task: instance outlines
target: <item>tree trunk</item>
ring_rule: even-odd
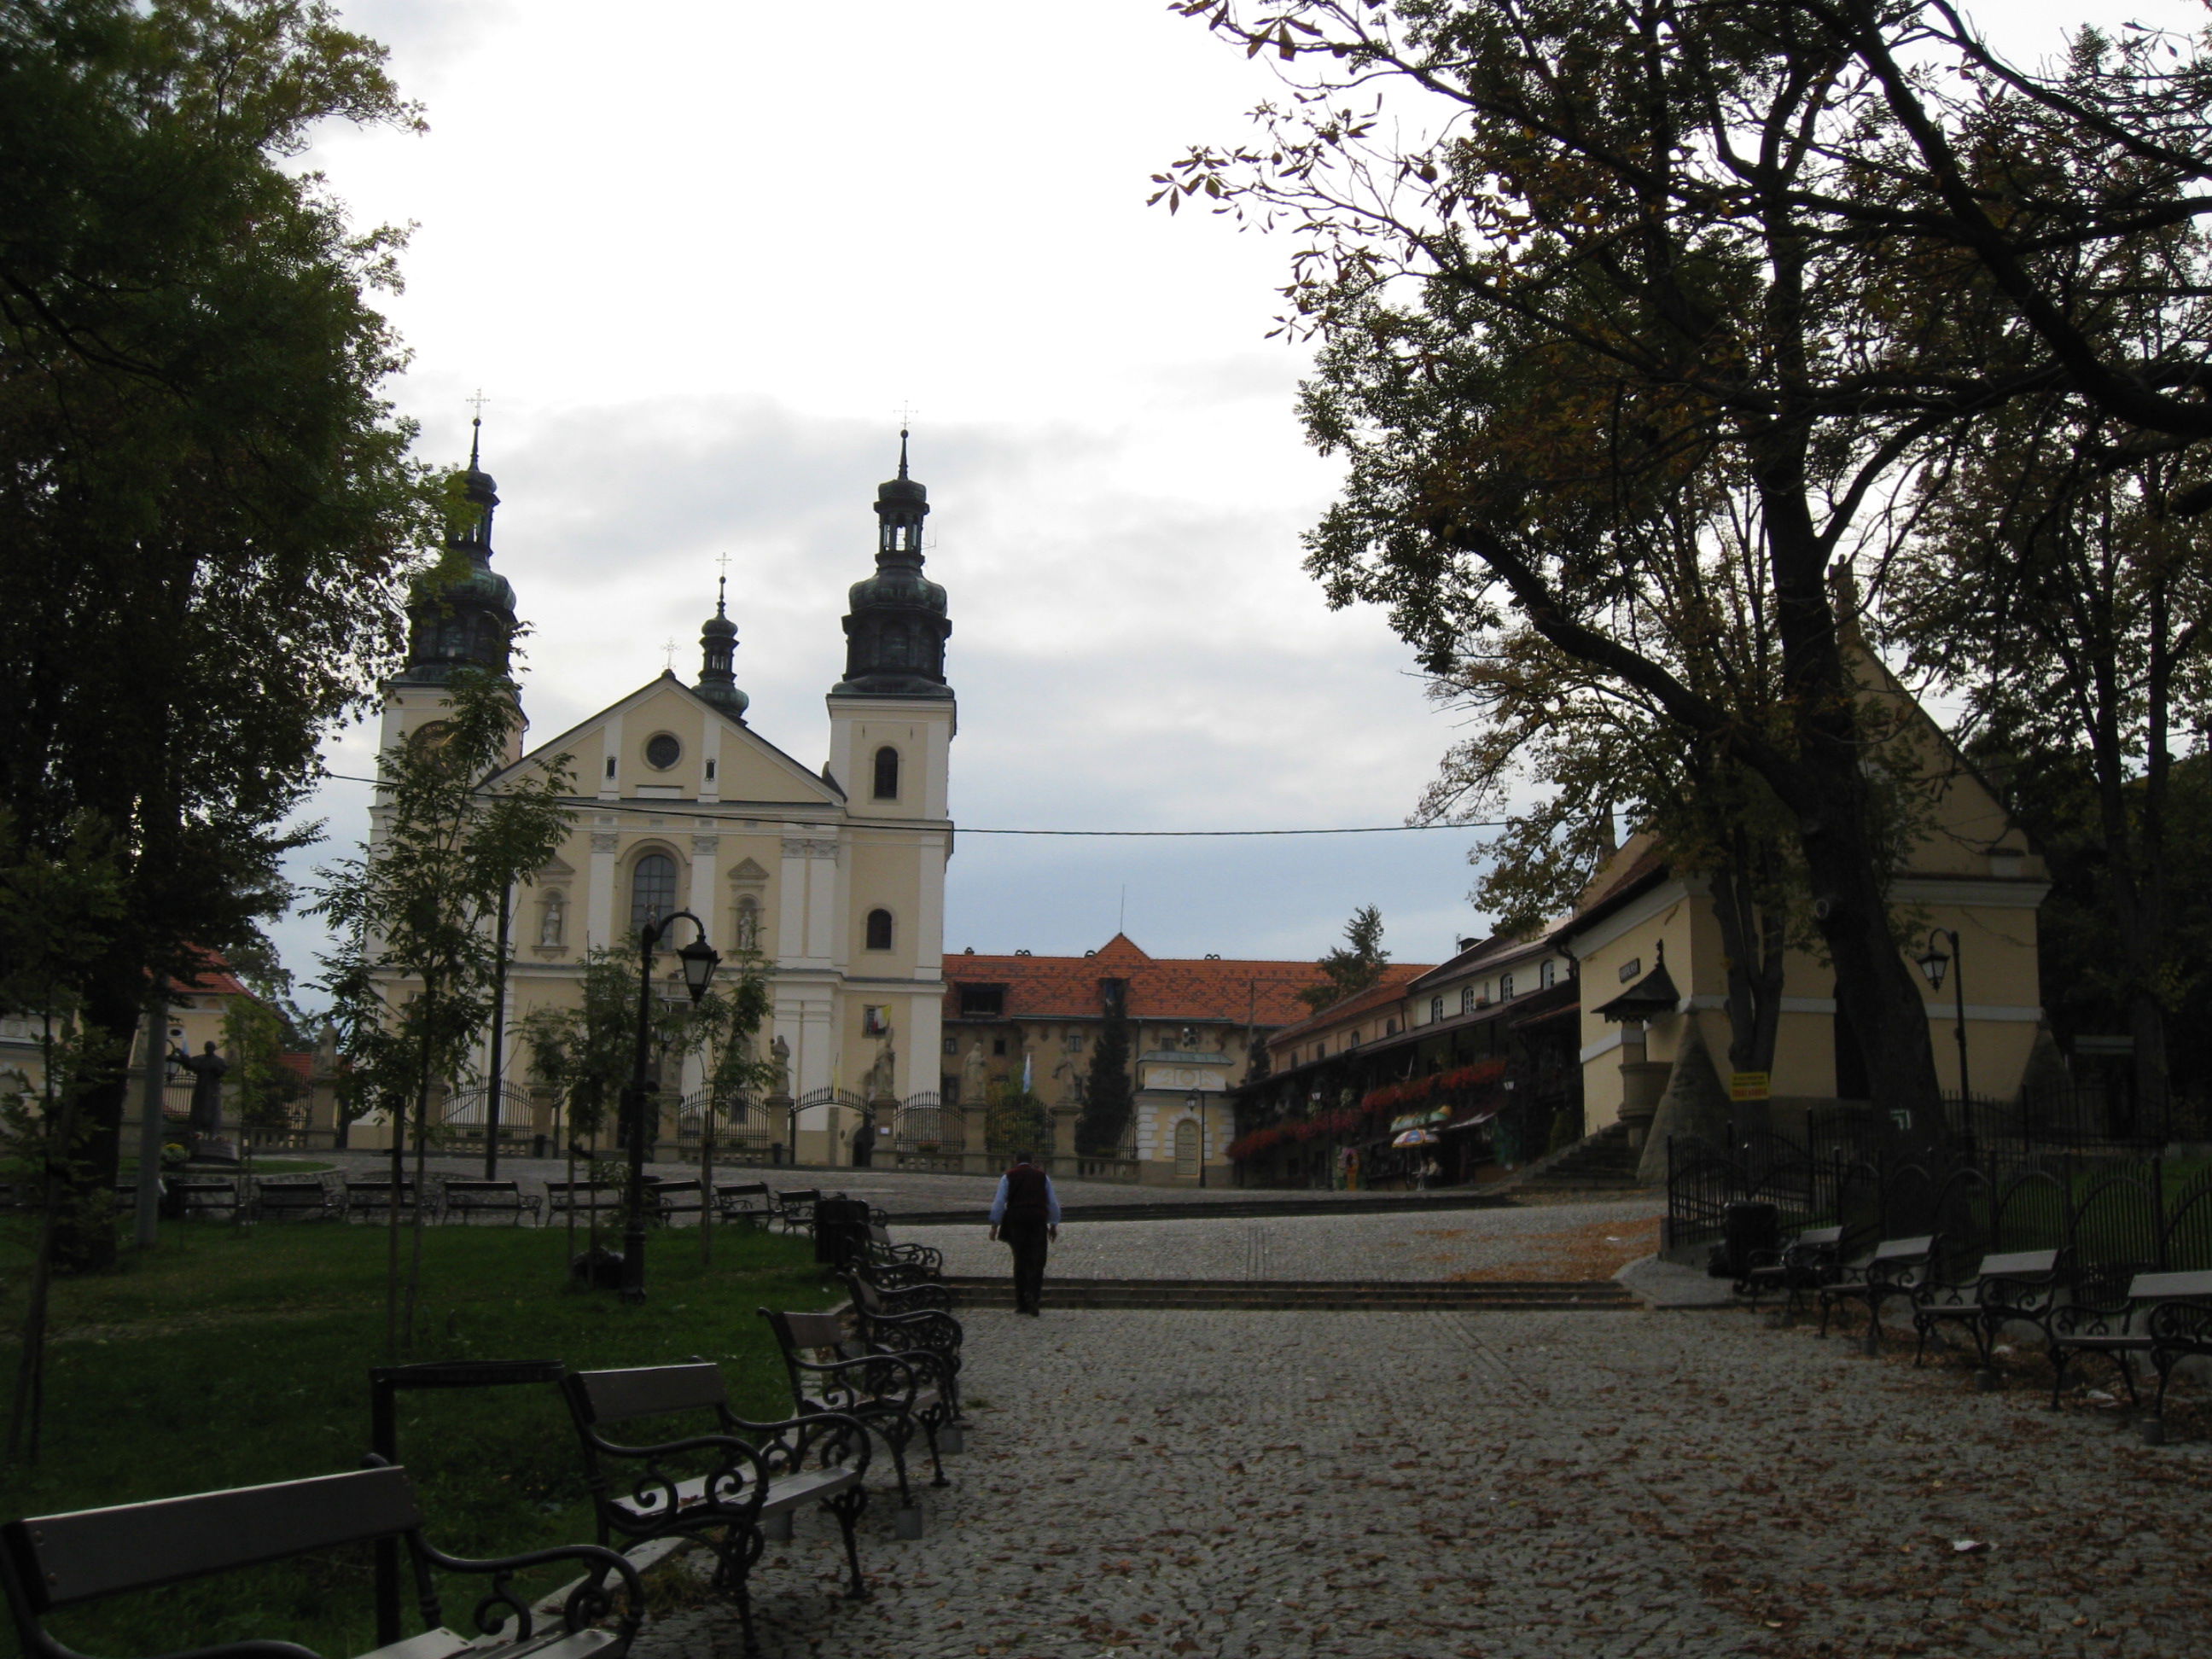
[[[1798,818],[1798,839],[1808,873],[1814,920],[1834,967],[1838,1006],[1862,1051],[1873,1103],[1917,1146],[1930,1146],[1942,1133],[1942,1105],[1925,1005],[1892,931],[1886,890],[1889,853],[1881,843],[1865,772],[1866,744],[1860,726],[1856,685],[1843,659],[1840,630],[1828,588],[1826,545],[1814,528],[1806,495],[1805,434],[1800,427],[1775,427],[1754,435],[1752,445],[1774,587],[1785,693],[1796,747],[1795,764],[1775,764],[1762,775]]]
[[[106,1270],[118,1260],[117,1232],[112,1203],[98,1201],[112,1194],[120,1177],[121,1124],[129,1090],[128,1058],[144,1008],[143,975],[137,969],[121,975],[109,963],[87,995],[83,1017],[87,1027],[102,1039],[80,1063],[90,1069],[90,1077],[71,1079],[79,1085],[71,1099],[71,1142],[57,1147],[56,1187],[60,1203],[54,1218],[52,1269],[64,1274]]]

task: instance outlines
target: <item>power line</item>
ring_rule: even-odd
[[[1393,834],[1437,830],[1498,829],[1510,827],[1510,821],[1496,820],[1368,826],[1218,830],[1124,830],[984,828],[954,824],[955,832],[961,835],[1043,837],[1153,838],[1206,838]],[[672,815],[702,818],[756,819],[758,814],[720,811],[690,802],[622,803],[635,808],[643,804],[666,809]],[[375,785],[379,780],[327,772],[322,775],[331,780]],[[599,805],[599,798],[571,797],[577,805]]]

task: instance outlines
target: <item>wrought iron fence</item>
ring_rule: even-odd
[[[492,1091],[485,1085],[459,1091],[448,1096],[438,1110],[438,1123],[443,1128],[483,1133],[489,1123]],[[499,1087],[499,1116],[501,1133],[527,1133],[532,1123],[533,1104],[531,1090],[523,1085],[504,1081]]]
[[[892,1147],[901,1154],[958,1152],[964,1149],[964,1114],[956,1107],[945,1106],[937,1091],[924,1091],[908,1097],[897,1108],[890,1128]]]
[[[695,1157],[700,1152],[710,1115],[716,1152],[740,1159],[765,1155],[770,1148],[781,1146],[787,1127],[782,1113],[772,1109],[763,1098],[747,1091],[716,1091],[710,1088],[694,1091],[679,1100],[676,1117],[678,1146],[682,1153]]]
[[[1814,1227],[1841,1226],[1848,1243],[1929,1234],[1941,1237],[1946,1255],[1971,1259],[1989,1252],[2064,1249],[2082,1285],[2120,1289],[2138,1272],[2212,1270],[2212,1171],[2196,1161],[2135,1156],[2105,1145],[2096,1150],[2051,1149],[2004,1158],[1955,1145],[1915,1158],[1881,1154],[1861,1158],[1840,1140],[1820,1153],[1778,1135],[1759,1135],[1724,1147],[1685,1137],[1669,1138],[1665,1253],[1675,1260],[1697,1262],[1724,1236],[1729,1208],[1743,1202],[1773,1204],[1785,1235]]]

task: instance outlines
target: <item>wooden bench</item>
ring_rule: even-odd
[[[2033,1324],[2048,1339],[2048,1322],[2063,1288],[2064,1251],[2036,1250],[1984,1255],[1970,1273],[1939,1269],[1926,1275],[1912,1294],[1914,1323],[1917,1338],[1913,1364],[1921,1364],[1929,1340],[1946,1323],[1963,1326],[1974,1344],[1978,1361],[1977,1374],[1984,1388],[1996,1384],[1993,1350],[2004,1325],[2017,1322]]]
[[[241,1180],[228,1177],[167,1180],[164,1183],[164,1200],[173,1215],[187,1219],[202,1217],[238,1218],[241,1206]]]
[[[1785,1292],[1784,1317],[1802,1305],[1804,1296],[1836,1281],[1846,1244],[1846,1229],[1838,1224],[1803,1230],[1778,1253],[1754,1252],[1734,1288],[1749,1297],[1752,1310],[1757,1312],[1760,1297],[1768,1292]]]
[[[518,1180],[467,1180],[448,1179],[443,1183],[441,1215],[444,1219],[458,1219],[465,1226],[476,1214],[508,1215],[511,1224],[518,1226],[526,1213],[534,1220],[541,1220],[544,1199],[540,1194],[523,1193]]]
[[[625,1195],[623,1188],[617,1184],[586,1181],[567,1182],[548,1181],[545,1184],[545,1218],[549,1224],[555,1212],[617,1212],[622,1208]]]
[[[677,1216],[686,1214],[702,1214],[706,1202],[702,1182],[697,1177],[685,1180],[663,1179],[653,1182],[647,1191],[651,1207],[650,1218],[664,1224],[670,1224]]]
[[[775,1217],[775,1197],[766,1182],[718,1183],[715,1189],[718,1214],[724,1222],[742,1222],[765,1229]]]
[[[2141,1407],[2130,1360],[2136,1353],[2148,1357],[2160,1381],[2155,1402],[2143,1437],[2154,1444],[2163,1438],[2163,1405],[2172,1371],[2184,1358],[2212,1357],[2212,1271],[2136,1273],[2130,1280],[2124,1304],[2100,1306],[2090,1302],[2066,1302],[2054,1310],[2048,1323],[2048,1349],[2054,1372],[2051,1402],[2055,1409],[2064,1387],[2069,1360],[2075,1355],[2102,1354],[2113,1361],[2133,1406]]]
[[[1869,1317],[1863,1341],[1869,1354],[1879,1351],[1881,1304],[1893,1297],[1911,1297],[1929,1269],[1941,1243],[1935,1234],[1881,1240],[1868,1255],[1844,1264],[1837,1278],[1816,1291],[1821,1314],[1820,1334],[1825,1337],[1831,1312],[1844,1302],[1863,1303]]]
[[[896,1527],[901,1538],[918,1538],[921,1533],[921,1513],[915,1502],[907,1469],[907,1449],[917,1432],[924,1437],[930,1453],[933,1486],[948,1486],[942,1467],[937,1431],[951,1417],[947,1369],[938,1357],[926,1352],[890,1353],[848,1337],[841,1318],[831,1313],[774,1311],[758,1309],[775,1334],[789,1376],[795,1410],[799,1413],[831,1413],[855,1418],[880,1438],[891,1454],[902,1504]]]
[[[249,1210],[255,1221],[333,1218],[337,1212],[337,1204],[329,1187],[322,1182],[289,1181],[285,1182],[255,1182]]]
[[[775,1424],[748,1423],[731,1412],[723,1374],[714,1364],[696,1364],[573,1373],[562,1382],[583,1447],[586,1474],[603,1544],[681,1536],[708,1548],[716,1563],[713,1583],[737,1601],[748,1654],[758,1651],[748,1579],[766,1540],[788,1540],[792,1515],[807,1504],[818,1503],[837,1519],[849,1567],[848,1596],[863,1600],[867,1593],[858,1559],[855,1526],[868,1501],[865,1481],[870,1449],[865,1429],[850,1416],[813,1413]],[[605,1427],[674,1416],[708,1419],[713,1430],[655,1444],[610,1438]]]
[[[347,1180],[343,1184],[343,1216],[349,1220],[360,1217],[374,1219],[391,1218],[393,1208],[394,1184],[388,1179],[374,1180]],[[401,1214],[411,1214],[416,1207],[416,1188],[412,1179],[400,1182],[398,1193],[398,1209]]]
[[[848,1270],[838,1274],[847,1288],[856,1338],[871,1352],[933,1355],[944,1366],[941,1380],[948,1410],[940,1431],[945,1450],[957,1452],[964,1448],[952,1437],[962,1413],[958,1385],[965,1329],[949,1310],[950,1291],[941,1285],[927,1285],[904,1291],[883,1290],[866,1274]]]
[[[812,1230],[815,1206],[822,1196],[820,1189],[793,1189],[775,1193],[775,1218],[777,1225],[787,1233]]]
[[[402,1540],[416,1562],[427,1632],[375,1650],[389,1659],[458,1659],[458,1656],[536,1656],[538,1659],[613,1659],[625,1651],[641,1623],[645,1596],[636,1570],[613,1551],[586,1545],[552,1548],[498,1559],[474,1560],[445,1555],[423,1540],[419,1508],[404,1468],[385,1468],[11,1522],[0,1529],[0,1572],[23,1654],[40,1659],[77,1659],[43,1627],[49,1615],[114,1597],[345,1546]],[[566,1599],[559,1626],[543,1629],[507,1581],[519,1571],[565,1561],[580,1563],[587,1575]],[[490,1577],[473,1611],[477,1638],[443,1626],[430,1570]],[[273,1641],[235,1641],[195,1650],[196,1659],[313,1659],[307,1649]],[[611,1630],[593,1627],[614,1613],[617,1596],[609,1577],[620,1580],[623,1608]]]
[[[893,1243],[886,1224],[872,1220],[866,1235],[866,1260],[872,1276],[881,1287],[901,1288],[941,1279],[944,1258],[942,1252],[931,1246]]]

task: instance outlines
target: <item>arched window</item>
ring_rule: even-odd
[[[641,931],[647,923],[663,920],[676,908],[677,873],[674,860],[665,854],[649,853],[638,860],[633,872],[630,927],[634,934]]]
[[[869,911],[866,920],[866,948],[872,951],[890,951],[893,947],[893,918],[887,909],[878,908]]]
[[[896,748],[886,744],[877,750],[874,757],[873,798],[879,800],[896,799],[899,793],[900,756]]]

